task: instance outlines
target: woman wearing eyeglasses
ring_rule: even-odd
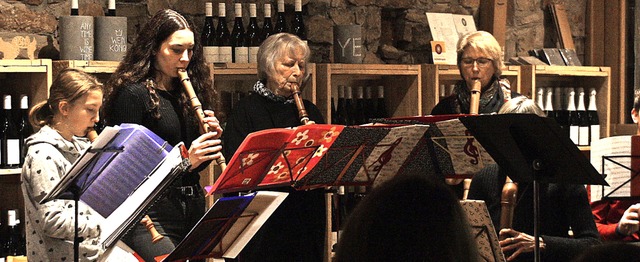
[[[470,90],[474,81],[479,80],[482,85],[479,110],[479,114],[497,112],[504,103],[512,97],[521,96],[518,93],[511,91],[509,81],[505,78],[501,78],[501,69],[504,65],[503,60],[503,52],[497,40],[489,33],[485,31],[476,31],[463,36],[459,41],[457,47],[457,64],[461,75],[463,79],[456,84],[452,94],[440,101],[431,111],[431,115],[450,114],[466,114],[470,113]]]

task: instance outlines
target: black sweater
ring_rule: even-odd
[[[289,192],[289,196],[285,200],[272,215],[243,250],[239,257],[239,261],[323,261],[324,230],[325,224],[324,193],[322,189],[303,191],[296,191],[290,186],[277,188],[270,188],[269,190]],[[226,158],[230,159],[244,139],[249,133],[266,129],[299,126],[300,123],[296,106],[292,103],[277,102],[266,98],[252,91],[247,97],[243,98],[233,110],[229,117],[223,133],[223,151]],[[317,107],[309,101],[305,100],[304,103],[310,119],[319,124],[324,123],[322,115]]]
[[[590,209],[586,191],[584,185],[559,184],[543,184],[539,186],[540,208],[540,235],[547,247],[541,253],[542,261],[569,261],[583,250],[592,245],[601,243]],[[501,211],[501,192],[505,181],[506,175],[502,173],[497,165],[487,167],[473,177],[468,196],[469,199],[483,200],[485,201],[495,227],[498,231]],[[533,195],[533,185],[520,183],[518,187],[518,192],[512,227],[515,230],[534,236]],[[527,253],[526,256],[520,255],[518,261],[533,261],[533,253]],[[568,232],[570,227],[573,232],[573,238],[569,238]]]

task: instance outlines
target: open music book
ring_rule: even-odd
[[[611,186],[600,186],[592,185],[590,191],[590,201],[597,201],[606,198],[635,197],[640,196],[640,185],[640,178],[637,174],[640,170],[638,163],[640,160],[640,150],[634,150],[634,148],[640,149],[640,136],[633,136],[628,135],[603,138],[592,143],[590,153],[591,163],[597,171],[605,176],[605,181]]]
[[[163,190],[188,167],[188,154],[184,144],[180,143],[174,147],[170,146],[162,139],[146,128],[136,124],[123,124],[119,126],[107,127],[73,165],[54,188],[41,202],[42,203],[55,199],[78,199],[92,208],[105,219],[101,224],[101,233],[100,240],[105,248],[109,248],[118,240],[136,223],[144,216],[144,212],[160,197]]]
[[[235,259],[241,251],[276,209],[289,194],[283,192],[261,191],[247,195],[219,198],[182,241],[178,245],[173,252],[161,260],[166,261],[182,261],[215,257]]]
[[[376,185],[385,181],[396,175],[407,173],[419,173],[430,174],[446,177],[470,177],[485,166],[494,163],[492,159],[468,132],[462,123],[453,117],[421,117],[418,119],[445,120],[429,124],[401,123],[382,123],[366,126],[323,125],[317,124],[300,126],[295,128],[278,128],[259,131],[249,134],[228,163],[227,167],[210,190],[208,194],[243,191],[280,186],[292,186],[299,190],[340,185]]]

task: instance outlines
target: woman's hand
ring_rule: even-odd
[[[210,133],[211,132],[215,132],[216,134],[215,139],[219,139],[221,137],[223,130],[220,125],[219,121],[215,116],[214,112],[211,110],[204,110],[205,117],[203,121],[205,125],[208,125]]]
[[[620,220],[616,229],[616,232],[625,236],[629,236],[636,232],[640,231],[640,225],[638,212],[640,208],[640,204],[634,204],[629,207],[624,213]]]
[[[533,236],[508,228],[500,230],[500,239],[505,239],[498,242],[499,243],[505,256],[508,254],[507,261],[512,261],[521,254],[524,253],[533,252],[535,248],[535,239]],[[542,238],[540,238],[540,250],[542,250],[546,247]]]
[[[209,126],[209,132],[201,135],[193,141],[189,149],[189,159],[191,166],[190,171],[194,170],[200,166],[204,162],[217,159],[223,157],[221,152],[222,148],[220,138],[223,130],[220,126],[219,122],[215,116],[213,111],[209,110],[204,111],[206,117],[203,119],[204,123]]]

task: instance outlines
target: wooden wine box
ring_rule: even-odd
[[[66,68],[72,68],[79,69],[96,77],[101,83],[105,84],[109,79],[111,75],[117,68],[120,62],[118,61],[107,61],[85,60],[58,60],[53,62],[53,74],[52,74],[54,78],[60,71]]]
[[[40,59],[36,60],[0,60],[0,95],[8,94],[12,96],[12,108],[19,108],[19,96],[25,94],[29,96],[29,107],[48,98],[48,91],[52,81],[52,61],[48,59]],[[0,169],[0,235],[7,232],[7,219],[6,212],[10,209],[17,209],[19,214],[19,219],[24,222],[24,208],[20,177],[21,168],[14,168],[12,169]],[[22,231],[25,227],[21,222],[20,226]]]
[[[421,65],[387,64],[316,64],[316,78],[317,83],[316,104],[325,115],[326,122],[331,123],[331,100],[337,101],[338,95],[338,85],[350,86],[354,87],[359,86],[369,86],[376,87],[381,85],[384,86],[384,93],[387,115],[391,117],[402,116],[414,116],[423,114],[422,107],[422,88]]]
[[[596,104],[600,125],[600,137],[609,137],[611,134],[611,114],[610,110],[611,100],[611,89],[610,82],[611,70],[609,67],[589,66],[556,66],[534,65],[521,65],[522,85],[522,92],[535,100],[537,88],[559,87],[574,88],[582,87],[587,91],[593,88],[596,90]],[[583,150],[589,150],[589,147],[579,147]]]

